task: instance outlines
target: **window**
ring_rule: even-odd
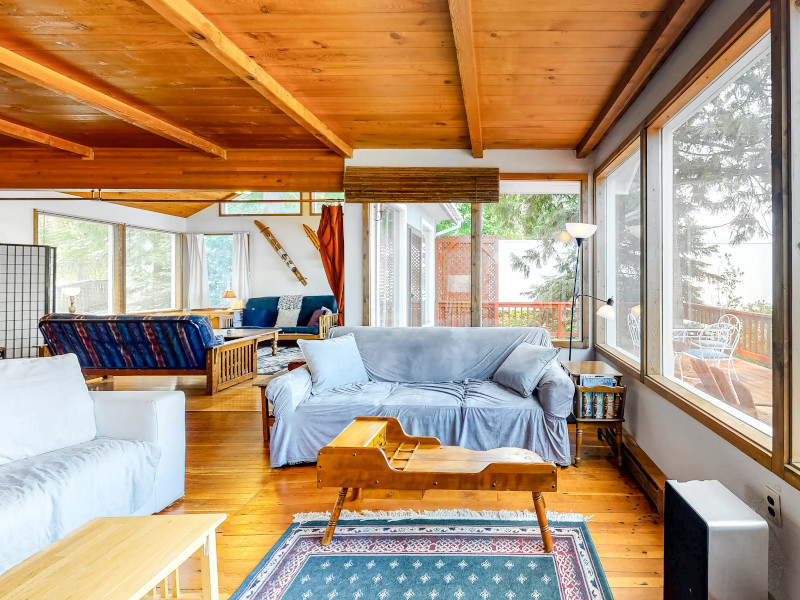
[[[210,300],[211,307],[227,307],[227,300],[223,298],[224,292],[232,288],[233,250],[233,236],[229,234],[208,234],[204,235],[206,255]]]
[[[772,434],[772,365],[771,344],[772,280],[771,109],[770,42],[767,34],[662,126],[661,130],[663,251],[662,262],[662,372],[668,379],[696,393],[708,402],[764,434]]]
[[[114,254],[114,226],[106,223],[42,213],[37,213],[37,243],[56,247],[56,311],[67,312],[73,299],[75,312],[85,314],[110,314],[114,312],[113,294]]]
[[[342,204],[344,201],[344,192],[313,192],[312,195],[313,203],[312,201],[311,215],[317,215],[321,214],[323,205],[328,204]]]
[[[402,317],[403,313],[400,274],[404,270],[401,262],[400,239],[402,209],[389,205],[376,205],[371,208],[377,221],[375,240],[374,282],[375,288],[373,293],[375,314],[374,325],[381,327],[398,326],[404,324]]]
[[[220,216],[259,215],[301,215],[301,192],[244,192],[231,201],[220,203]]]
[[[580,181],[515,181],[503,180],[500,184],[500,203],[483,205],[482,258],[483,280],[482,325],[486,327],[546,327],[554,340],[568,340],[573,329],[570,321],[576,253],[576,244],[566,235],[566,222],[580,221]],[[576,307],[573,338],[581,340],[580,302]]]
[[[641,163],[638,141],[626,150],[613,162],[607,175],[600,175],[597,182],[598,198],[598,211],[603,211],[604,231],[600,231],[605,249],[605,290],[602,297],[613,297],[616,314],[615,321],[604,321],[601,328],[605,335],[599,335],[599,341],[615,349],[632,362],[639,363],[641,352]]]
[[[176,234],[137,228],[127,227],[125,240],[126,250],[125,256],[126,266],[126,312],[137,312],[177,308],[176,283],[177,262],[176,257]]]

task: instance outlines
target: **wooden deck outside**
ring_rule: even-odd
[[[770,369],[757,364],[734,357],[733,362],[735,370],[739,377],[739,380],[749,388],[756,404],[760,421],[772,427],[772,373]],[[700,382],[692,378],[696,376],[688,360],[684,359],[683,370],[685,382],[691,385],[695,385]],[[677,371],[675,377],[679,377]]]
[[[313,465],[270,469],[268,449],[262,441],[259,390],[245,383],[223,391],[212,397],[204,394],[204,378],[188,377],[118,377],[91,385],[92,389],[140,390],[157,389],[180,389],[187,394],[187,421],[186,495],[163,512],[168,513],[225,512],[228,516],[217,538],[221,598],[228,598],[289,526],[294,512],[329,511],[336,494],[336,489],[317,490]],[[573,511],[593,516],[588,525],[616,600],[654,600],[662,598],[663,548],[663,526],[656,512],[632,479],[617,468],[611,450],[587,428],[581,466],[562,469],[559,473],[559,492],[545,495],[548,510]],[[424,500],[358,500],[347,507],[356,510],[375,510],[459,508],[490,510],[531,508],[529,492],[461,492],[437,491],[426,493]],[[193,591],[200,588],[199,558],[192,558],[181,571],[182,579]]]

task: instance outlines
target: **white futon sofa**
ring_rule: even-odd
[[[91,392],[87,389],[76,355],[68,355],[46,358],[0,360],[0,574],[93,518],[148,515],[161,510],[184,494],[185,453],[185,399],[183,392]]]

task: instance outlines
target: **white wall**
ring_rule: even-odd
[[[698,479],[717,479],[760,514],[766,514],[761,494],[764,485],[769,485],[782,495],[783,524],[780,529],[770,523],[770,593],[778,600],[800,599],[800,570],[797,566],[797,559],[800,555],[800,492],[783,481],[666,400],[636,381],[626,378],[626,383],[629,387],[625,426],[643,449],[668,477],[681,480]],[[594,154],[591,158],[596,166],[606,159],[646,117],[749,5],[751,0],[715,0]]]
[[[39,192],[17,193],[4,191],[0,197],[1,208],[0,215],[0,242],[7,243],[33,244],[33,228],[34,210],[38,210],[70,216],[82,217],[136,226],[179,232],[186,232],[186,219],[104,202],[85,200],[18,200],[8,199],[15,197],[57,197],[56,193]]]
[[[250,234],[250,254],[251,270],[250,297],[277,296],[284,294],[323,295],[332,293],[324,269],[319,252],[312,244],[302,227],[304,223],[316,232],[319,225],[320,216],[263,216],[221,217],[216,204],[186,219],[186,232],[203,233],[223,233],[246,232]],[[307,285],[303,286],[293,273],[289,270],[269,243],[254,224],[256,218],[270,229],[307,281]]]

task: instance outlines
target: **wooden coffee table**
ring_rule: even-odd
[[[442,446],[437,438],[406,435],[397,419],[390,417],[356,417],[354,421],[329,444],[319,451],[317,462],[317,487],[339,487],[339,492],[327,528],[321,542],[323,546],[330,544],[349,488],[380,491],[383,498],[400,498],[410,491],[416,491],[421,499],[423,490],[437,489],[460,490],[525,491],[531,492],[545,552],[553,552],[553,543],[547,520],[543,491],[553,492],[557,490],[557,467],[531,451],[518,448],[500,448],[484,451],[476,451],[456,446]]]
[[[223,514],[193,514],[189,515],[163,515],[139,517],[99,518],[95,519],[0,575],[0,588],[3,600],[138,600],[161,584],[161,598],[188,597],[180,594],[179,566],[197,551],[201,550],[202,600],[219,600],[215,530],[227,516]]]
[[[273,356],[277,355],[277,348],[278,336],[282,329],[278,328],[230,328],[226,329],[214,329],[215,335],[222,335],[226,341],[231,340],[235,340],[253,337],[257,338],[259,343],[260,342],[272,339]]]

